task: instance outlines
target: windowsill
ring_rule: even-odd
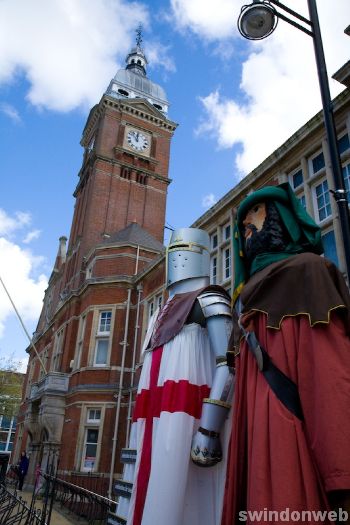
[[[350,158],[350,149],[345,150],[343,153],[341,153],[340,157],[342,162],[345,162],[349,160]]]
[[[333,223],[333,216],[331,215],[321,221],[317,221],[317,225],[322,229],[326,227],[327,227]]]
[[[323,177],[326,177],[326,167],[322,168],[322,169],[315,173],[308,173],[308,177],[304,181],[310,184],[313,184]]]
[[[299,185],[296,189],[295,187],[293,190],[294,192],[296,197],[299,198],[300,198],[300,196],[304,194],[304,184]]]
[[[292,188],[295,194],[297,195],[303,191],[304,187],[304,182],[303,182],[300,184],[296,187],[295,187],[291,185]]]
[[[229,238],[227,239],[222,240],[221,244],[220,242],[220,247],[221,249],[225,247],[230,243],[231,239]]]

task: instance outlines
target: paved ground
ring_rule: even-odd
[[[83,525],[84,521],[73,515],[67,516],[59,511],[59,504],[54,507],[52,511],[50,525],[72,525],[78,524]],[[19,495],[30,505],[32,497],[32,492],[26,491],[24,490],[16,493]],[[38,498],[35,503],[35,508],[42,509],[42,501]]]

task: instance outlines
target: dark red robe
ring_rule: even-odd
[[[258,368],[256,362],[245,341],[240,342],[240,354],[235,358],[236,380],[233,422],[222,525],[232,525],[243,521],[247,523],[258,522],[257,518],[250,520],[247,511],[258,511],[262,513],[260,522],[284,524],[287,511],[291,522],[291,512],[315,511],[329,510],[326,493],[337,489],[350,489],[350,343],[346,318],[348,299],[337,301],[328,308],[327,319],[313,319],[313,313],[301,310],[288,315],[288,290],[293,281],[283,282],[283,263],[276,263],[276,268],[271,268],[275,276],[276,293],[283,294],[286,306],[275,328],[269,327],[268,312],[252,308],[252,303],[246,317],[260,342],[274,362],[297,385],[304,415],[304,422],[300,421],[278,400]],[[321,272],[327,272],[324,259],[310,254],[296,257],[296,272],[294,276],[294,286],[300,293],[308,297],[312,290],[306,288],[302,267],[310,261],[308,255],[316,266],[322,265]],[[322,520],[312,519],[307,523],[316,523]],[[322,289],[322,294],[327,297],[327,290]],[[324,287],[321,280],[318,288]],[[278,513],[269,515],[272,510]]]

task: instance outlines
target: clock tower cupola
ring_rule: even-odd
[[[163,88],[149,79],[147,75],[146,67],[148,63],[146,56],[142,47],[141,29],[137,29],[136,47],[134,47],[126,57],[126,65],[125,69],[120,69],[110,83],[106,93],[112,97],[124,99],[144,98],[157,109],[167,116],[169,105],[166,94]]]

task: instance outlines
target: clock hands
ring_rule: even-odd
[[[128,134],[128,141],[132,148],[136,149],[140,151],[145,149],[148,145],[148,142],[146,137],[140,132],[135,130],[131,130]]]

